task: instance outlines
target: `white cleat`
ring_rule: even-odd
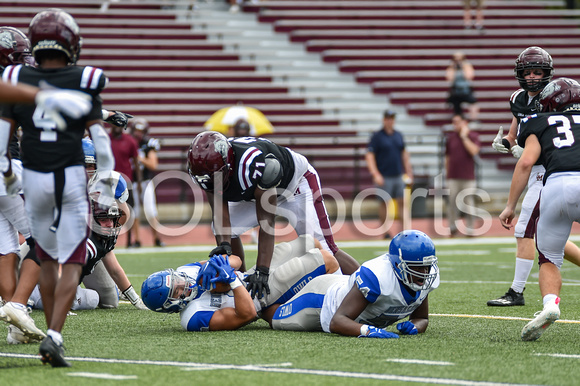
[[[558,304],[561,298],[558,298],[554,301],[550,302],[545,305],[543,310],[536,313],[535,318],[524,327],[521,333],[521,337],[523,341],[534,341],[538,339],[550,325],[560,318],[560,310]]]
[[[29,315],[25,306],[21,307],[11,302],[7,302],[3,309],[7,316],[8,322],[17,327],[28,337],[35,340],[39,341],[43,340],[46,336],[44,332],[37,328],[35,324],[33,319]]]
[[[22,331],[15,326],[13,325],[8,325],[8,334],[6,340],[8,344],[23,344],[30,343],[31,339],[25,335]]]

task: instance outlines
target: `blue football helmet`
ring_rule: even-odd
[[[187,306],[188,302],[194,299],[198,293],[198,288],[194,279],[182,272],[177,272],[171,269],[157,272],[152,274],[143,282],[141,290],[141,297],[145,305],[150,309],[157,312],[172,313],[180,312]]]
[[[82,146],[85,158],[85,166],[90,165],[95,165],[96,168],[96,153],[93,141],[89,138],[83,138],[82,141]]]
[[[414,291],[425,290],[430,288],[433,284],[438,274],[437,258],[435,255],[435,247],[433,242],[428,235],[420,231],[414,230],[407,230],[396,235],[390,243],[388,256],[393,266],[397,278],[405,285]],[[427,267],[419,271],[416,268]]]

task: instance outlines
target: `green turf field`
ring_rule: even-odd
[[[276,332],[260,321],[234,332],[193,333],[182,331],[178,316],[140,311],[125,303],[116,310],[81,311],[67,319],[64,331],[66,355],[74,367],[65,369],[54,369],[42,365],[36,357],[38,344],[14,346],[5,343],[5,328],[0,341],[0,385],[126,384],[131,385],[292,385],[415,384],[487,385],[501,384],[578,385],[580,372],[580,270],[566,262],[562,270],[564,283],[561,295],[561,320],[555,324],[536,342],[522,342],[519,336],[521,329],[541,306],[535,266],[525,291],[526,307],[492,308],[486,306],[486,301],[507,291],[513,277],[515,243],[513,238],[500,239],[436,240],[442,280],[440,287],[430,297],[430,326],[425,334],[393,340],[351,338],[322,333]],[[165,249],[145,249],[128,253],[118,250],[119,259],[137,290],[146,276],[155,271],[205,258],[207,252],[169,252]],[[380,244],[358,247],[340,244],[361,262],[385,252]],[[45,329],[44,316],[39,310],[32,315],[40,329]]]

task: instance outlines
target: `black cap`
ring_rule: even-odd
[[[395,117],[397,112],[391,109],[387,109],[383,114],[385,118]]]

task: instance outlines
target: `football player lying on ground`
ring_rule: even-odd
[[[122,225],[120,221],[122,215],[117,203],[106,209],[100,207],[93,192],[90,199],[91,203],[92,213],[90,228],[91,232],[87,244],[87,261],[82,270],[80,282],[84,283],[86,288],[78,286],[71,310],[88,310],[97,308],[117,308],[119,299],[117,288],[121,289],[121,293],[137,308],[143,310],[147,309],[133,288],[125,272],[113,252]],[[30,298],[35,308],[43,309],[42,301],[37,287]]]
[[[434,244],[430,238],[422,232],[414,230],[400,232],[391,242],[388,253],[363,263],[359,270],[349,276],[325,275],[313,279],[297,294],[285,304],[271,307],[262,317],[270,322],[273,328],[279,330],[312,331],[322,331],[349,336],[376,338],[399,338],[398,334],[384,330],[386,327],[409,316],[409,321],[398,323],[396,327],[401,335],[415,335],[426,331],[428,324],[428,294],[438,287],[440,280]]]
[[[259,314],[272,304],[284,302],[289,299],[313,278],[323,274],[336,272],[339,267],[338,262],[329,251],[323,250],[321,244],[308,235],[303,235],[292,241],[276,245],[272,259],[271,270],[268,282],[271,292],[260,299],[253,299],[242,283],[244,277],[253,273],[255,266],[243,274],[233,269],[241,266],[241,259],[235,255],[215,255],[207,261],[189,264],[174,270],[170,269],[152,274],[143,282],[141,295],[144,303],[153,311],[168,313],[180,312],[181,324],[186,331],[202,331],[235,330],[256,320]]]

